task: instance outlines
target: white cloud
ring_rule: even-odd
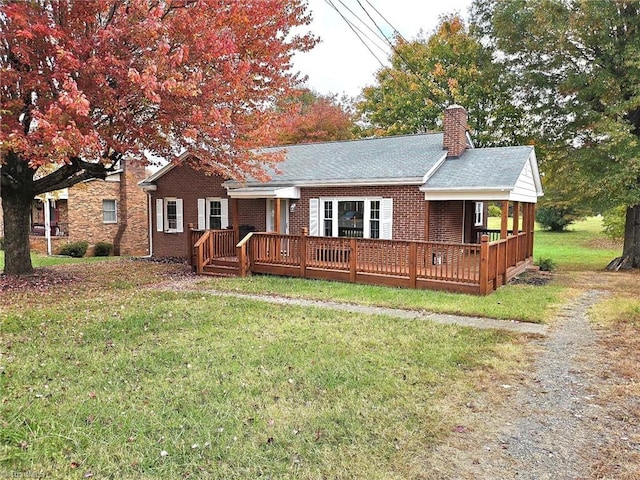
[[[359,94],[363,87],[373,84],[375,80],[374,74],[381,66],[379,62],[366,48],[336,11],[324,0],[308,0],[313,17],[313,21],[309,28],[313,34],[321,37],[321,42],[310,52],[296,55],[293,68],[308,76],[308,86],[321,93],[347,94],[353,96]],[[436,26],[441,15],[458,11],[466,17],[471,0],[449,0],[445,2],[430,0],[360,0],[361,4],[367,9],[381,28],[390,29],[368,4],[372,4],[406,39],[412,39],[418,36],[421,31],[429,35]],[[341,11],[373,40],[375,34],[354,19],[345,7],[347,6],[373,29],[376,29],[356,0],[331,0]],[[374,46],[367,39],[367,42],[380,61],[387,65],[390,50],[387,46],[384,52]]]

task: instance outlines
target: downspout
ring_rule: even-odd
[[[127,199],[128,195],[127,188],[128,183],[127,180],[127,167],[126,169],[127,160],[123,158],[120,160],[121,166],[119,189],[119,196],[118,209],[120,214],[118,218],[118,227],[113,241],[114,247],[114,255],[118,256],[121,255],[121,249],[122,239],[128,227],[128,210]]]
[[[152,202],[152,196],[150,191],[147,191],[148,203],[148,224],[149,252],[148,254],[151,258],[153,255],[153,237]]]

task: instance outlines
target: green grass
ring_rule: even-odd
[[[537,231],[535,235],[534,256],[535,261],[541,258],[552,258],[560,270],[571,271],[603,270],[610,261],[622,254],[622,246],[617,246],[602,234],[602,217],[592,217],[569,226],[567,231],[559,232]]]
[[[123,270],[110,262],[99,265],[86,281],[21,302],[21,295],[3,297],[0,344],[0,476],[25,475],[41,478],[81,478],[90,473],[95,478],[142,479],[171,478],[227,479],[232,478],[361,478],[384,479],[416,478],[425,474],[417,460],[430,446],[448,436],[459,420],[452,409],[470,399],[475,377],[484,372],[494,380],[507,371],[517,371],[520,347],[509,334],[375,316],[357,315],[305,308],[277,307],[262,303],[190,293],[162,293],[111,286]]]
[[[34,265],[49,267],[61,262],[81,264],[55,266],[79,281],[54,286],[40,293],[6,291],[0,298],[0,477],[153,479],[158,478],[362,478],[383,479],[428,477],[420,461],[435,443],[444,442],[458,424],[463,407],[480,388],[498,393],[502,379],[525,368],[522,346],[513,335],[430,323],[296,307],[277,307],[264,303],[185,292],[161,293],[143,288],[166,278],[168,266],[122,260],[98,263],[88,270],[82,264],[99,259],[34,258]],[[545,320],[567,294],[567,288],[554,283],[541,287],[509,285],[486,297],[259,276],[247,279],[220,279],[199,281],[199,288],[284,295],[534,321]],[[603,244],[597,220],[591,219],[562,234],[536,233],[536,256],[552,258],[561,271],[591,271],[601,268],[617,250],[596,248]],[[633,275],[628,281],[629,298],[619,314],[637,321],[638,309]]]

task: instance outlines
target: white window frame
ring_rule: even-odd
[[[113,199],[102,199],[103,204],[102,206],[103,224],[118,224],[118,205],[117,200]],[[108,221],[106,218],[106,213],[113,214],[113,220],[109,219]],[[113,205],[113,209],[106,210],[104,206],[108,204]]]
[[[483,226],[484,215],[484,202],[475,202],[474,222],[474,226]]]
[[[374,219],[379,221],[379,239],[392,239],[392,233],[393,199],[380,197],[321,197],[318,199],[310,199],[318,201],[317,206],[313,203],[309,203],[312,207],[310,210],[310,232],[316,231],[320,236],[324,236],[325,206],[325,202],[331,202],[332,206],[332,237],[338,237],[339,227],[338,202],[364,202],[363,223],[363,238],[371,238],[371,201],[380,201],[380,219]],[[319,216],[314,219],[314,213]]]
[[[210,223],[209,223],[211,211],[211,202],[214,201],[220,202],[221,214],[221,229],[226,229],[230,227],[228,198],[214,197],[208,197],[206,198],[200,198],[197,200],[198,216],[198,229],[201,230],[210,229]]]
[[[183,218],[183,203],[182,199],[174,197],[156,198],[156,230],[160,232],[169,233],[181,233],[184,231]],[[176,228],[172,229],[169,228],[168,207],[169,202],[175,202],[176,206]]]

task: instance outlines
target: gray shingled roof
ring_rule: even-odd
[[[413,135],[335,142],[295,145],[264,149],[265,153],[286,149],[286,159],[277,165],[280,175],[269,172],[272,176],[272,180],[260,185],[294,185],[316,183],[360,183],[370,181],[406,181],[419,182],[424,176],[446,153],[442,148],[443,137],[441,133]],[[258,182],[248,181],[246,185],[254,185]]]
[[[482,188],[491,189],[510,189],[514,187],[534,148],[530,146],[517,146],[513,147],[480,148],[467,150],[458,158],[448,158],[430,178],[421,190],[474,189]]]

